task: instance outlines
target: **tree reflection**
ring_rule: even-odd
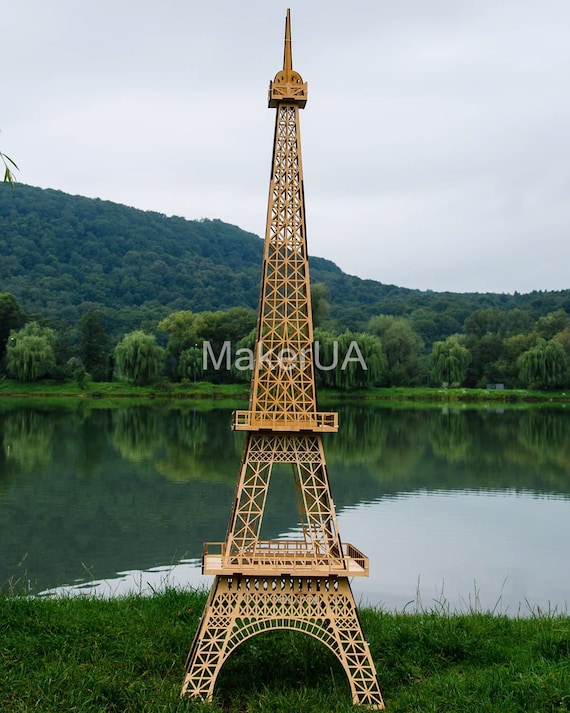
[[[55,422],[51,414],[30,409],[24,409],[10,412],[5,415],[3,426],[3,446],[6,463],[12,462],[16,465],[16,469],[20,472],[30,473],[43,467],[51,461],[54,441]]]
[[[160,407],[135,406],[118,412],[112,438],[113,443],[123,458],[135,463],[152,463],[157,472],[172,481],[182,483],[194,480],[209,482],[215,481],[233,484],[237,476],[243,434],[233,434],[230,428],[230,414],[224,410],[198,411],[164,405]]]
[[[343,405],[339,410],[340,433],[326,437],[325,450],[337,501],[356,492],[364,499],[417,490],[506,489],[522,489],[570,494],[570,415],[564,411],[551,409],[513,410],[404,409],[378,408],[368,405]]]
[[[164,476],[176,482],[187,482],[193,480],[233,484],[237,478],[243,434],[234,434],[230,429],[229,412],[216,410],[204,412],[171,412],[165,435],[164,448],[164,457],[156,461],[155,468]]]
[[[468,429],[465,414],[461,411],[445,409],[430,420],[431,432],[431,441],[433,453],[451,463],[455,463],[466,459],[471,443],[470,433]]]
[[[531,457],[539,464],[550,464],[555,465],[567,473],[570,472],[570,418],[567,414],[552,410],[537,409],[525,412],[520,419],[517,435],[517,440],[525,450],[527,459]]]
[[[161,445],[163,438],[160,411],[156,408],[144,406],[125,408],[118,411],[116,424],[113,436],[113,443],[123,458],[127,459],[134,463],[139,463],[153,458],[156,451]]]

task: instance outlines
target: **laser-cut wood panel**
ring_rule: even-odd
[[[205,544],[203,572],[216,575],[204,613],[189,654],[182,693],[212,699],[216,679],[226,658],[245,640],[257,634],[276,629],[292,629],[312,635],[335,653],[348,677],[354,703],[373,709],[384,709],[374,663],[364,639],[348,577],[368,575],[368,559],[353,545],[341,542],[320,432],[337,430],[337,414],[317,412],[313,349],[313,337],[299,122],[299,111],[307,102],[307,85],[292,68],[290,14],[287,10],[283,67],[269,87],[269,107],[277,108],[254,367],[248,411],[235,411],[233,428],[248,431],[225,542]],[[273,466],[277,463],[290,464],[296,490],[302,539],[262,540],[260,534]]]

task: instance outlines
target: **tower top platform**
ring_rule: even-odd
[[[288,8],[286,16],[285,36],[283,69],[278,72],[269,87],[269,99],[268,104],[269,108],[276,108],[280,102],[293,103],[304,109],[308,96],[308,84],[304,82],[300,74],[292,69],[292,53],[291,32],[290,11]]]

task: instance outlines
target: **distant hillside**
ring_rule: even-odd
[[[87,311],[99,310],[113,333],[152,324],[174,310],[215,310],[238,306],[257,307],[262,253],[261,238],[218,220],[190,221],[112,203],[19,184],[13,188],[0,183],[0,292],[14,293],[24,310],[60,322],[76,323]],[[411,315],[421,327],[422,321],[430,324],[431,338],[442,337],[462,329],[464,319],[475,310],[488,307],[532,310],[534,318],[563,306],[570,313],[570,290],[555,292],[537,292],[526,295],[468,294],[422,292],[346,275],[330,260],[314,257],[310,259],[312,281],[326,283],[330,293],[329,321],[339,328],[361,329],[376,313]]]

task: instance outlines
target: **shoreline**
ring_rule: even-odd
[[[69,383],[40,382],[27,384],[23,389],[21,384],[5,380],[0,383],[0,399],[70,399],[87,401],[117,399],[126,400],[130,399],[195,401],[231,399],[241,401],[249,399],[249,384],[214,384],[207,382],[199,382],[190,386],[177,383],[168,383],[157,386],[138,387],[117,382],[93,382],[83,389]],[[533,391],[521,389],[489,389],[406,387],[379,387],[347,391],[317,389],[319,402],[358,402],[439,404],[454,403],[475,405],[500,404],[530,404],[541,405],[570,403],[570,392],[560,391]]]

